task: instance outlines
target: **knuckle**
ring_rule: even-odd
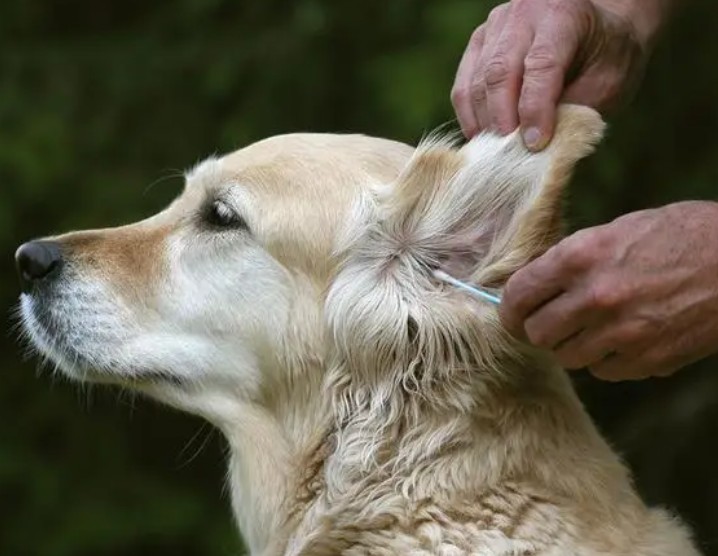
[[[637,319],[625,325],[621,330],[614,340],[615,346],[627,349],[633,346],[642,345],[651,335],[653,331],[653,327],[650,322],[644,319]]]
[[[621,298],[616,284],[602,281],[593,283],[588,289],[588,302],[587,304],[590,308],[606,310],[615,308],[616,306],[620,304]]]
[[[553,12],[564,12],[570,7],[569,3],[565,0],[547,0],[546,7],[547,10]]]
[[[472,83],[469,95],[469,100],[475,104],[479,104],[485,101],[486,97],[486,87],[484,81],[480,80],[477,80]]]
[[[531,49],[527,55],[524,61],[525,72],[527,77],[536,76],[541,76],[559,71],[560,67],[558,55],[556,51],[552,46],[546,45],[540,45]]]
[[[575,269],[583,269],[589,266],[593,261],[593,256],[591,240],[585,233],[578,232],[562,242],[557,246],[557,254],[562,264],[568,268]]]
[[[546,349],[550,348],[548,335],[545,331],[530,320],[527,320],[524,327],[529,342],[534,346]]]
[[[507,6],[506,4],[502,4],[497,6],[491,10],[487,19],[488,23],[491,24],[495,23],[501,17]]]
[[[594,235],[591,230],[585,229],[576,231],[572,236],[572,239],[576,242],[580,244],[579,248],[583,248],[587,247],[591,245],[594,239]]]
[[[512,70],[505,55],[502,53],[495,53],[488,61],[485,71],[485,76],[486,86],[490,89],[498,88],[506,84],[510,77]]]
[[[464,104],[470,100],[470,94],[466,87],[454,87],[451,91],[450,96],[452,104],[456,107],[460,106]]]
[[[546,9],[550,17],[559,18],[563,18],[570,17],[575,18],[579,16],[579,14],[584,14],[591,11],[590,0],[547,0]]]
[[[479,46],[483,43],[485,32],[485,26],[481,25],[474,30],[471,35],[469,40],[470,44],[475,46]]]
[[[610,226],[600,226],[587,230],[582,230],[586,237],[586,241],[594,254],[599,255],[603,253],[608,249],[612,247],[613,239]]]
[[[525,321],[524,327],[527,337],[531,344],[538,347],[547,349],[551,347],[549,337],[545,327],[544,327],[534,319],[530,318]]]
[[[592,228],[577,231],[566,239],[560,245],[563,258],[563,262],[572,268],[579,269],[584,269],[596,263],[609,245],[609,239],[606,234],[600,228]]]

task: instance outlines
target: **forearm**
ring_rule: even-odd
[[[594,4],[623,18],[632,25],[640,43],[646,47],[650,46],[659,32],[669,19],[674,10],[686,0],[594,0]]]

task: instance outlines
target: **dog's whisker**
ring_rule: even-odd
[[[177,169],[170,169],[168,174],[161,176],[146,186],[143,192],[143,196],[145,196],[155,187],[159,184],[170,180],[177,179],[184,179],[184,174],[181,170]]]
[[[178,455],[178,459],[179,463],[178,468],[184,468],[196,459],[208,444],[215,430],[203,423],[199,428],[187,442]],[[190,446],[196,441],[205,430],[208,430],[201,441],[200,441],[198,446],[188,458],[182,460]]]

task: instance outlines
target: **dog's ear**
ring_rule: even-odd
[[[448,288],[438,287],[431,270],[439,268],[456,277],[486,285],[501,285],[517,268],[549,247],[560,232],[561,193],[576,162],[591,151],[602,135],[604,125],[599,115],[589,108],[562,107],[553,143],[540,153],[527,152],[518,133],[504,137],[485,133],[460,150],[436,141],[423,144],[393,185],[377,193],[371,209],[356,211],[365,216],[364,228],[351,227],[350,238],[341,252],[344,259],[328,293],[326,307],[329,329],[338,363],[331,379],[340,384],[353,383],[357,389],[347,397],[346,407],[363,405],[378,415],[399,415],[404,410],[393,392],[419,391],[425,396],[431,389],[456,387],[451,395],[433,396],[434,403],[472,404],[468,387],[456,385],[472,376],[461,369],[499,369],[495,357],[516,352],[507,334],[503,332],[495,308],[485,303],[465,303],[465,297]]]
[[[555,243],[561,232],[561,204],[563,190],[577,161],[590,153],[603,134],[604,124],[598,113],[587,107],[564,106],[559,109],[556,133],[550,145],[541,153],[531,153],[525,148],[518,131],[504,138],[489,133],[477,137],[460,150],[430,141],[421,146],[397,182],[385,204],[384,225],[388,234],[403,243],[429,266],[441,268],[455,277],[488,285],[500,285],[516,270]]]

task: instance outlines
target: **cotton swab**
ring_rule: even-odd
[[[484,289],[475,287],[465,283],[455,278],[440,270],[434,270],[433,273],[434,277],[442,281],[452,285],[469,293],[478,298],[496,305],[500,305],[501,301],[501,296],[490,293]]]

